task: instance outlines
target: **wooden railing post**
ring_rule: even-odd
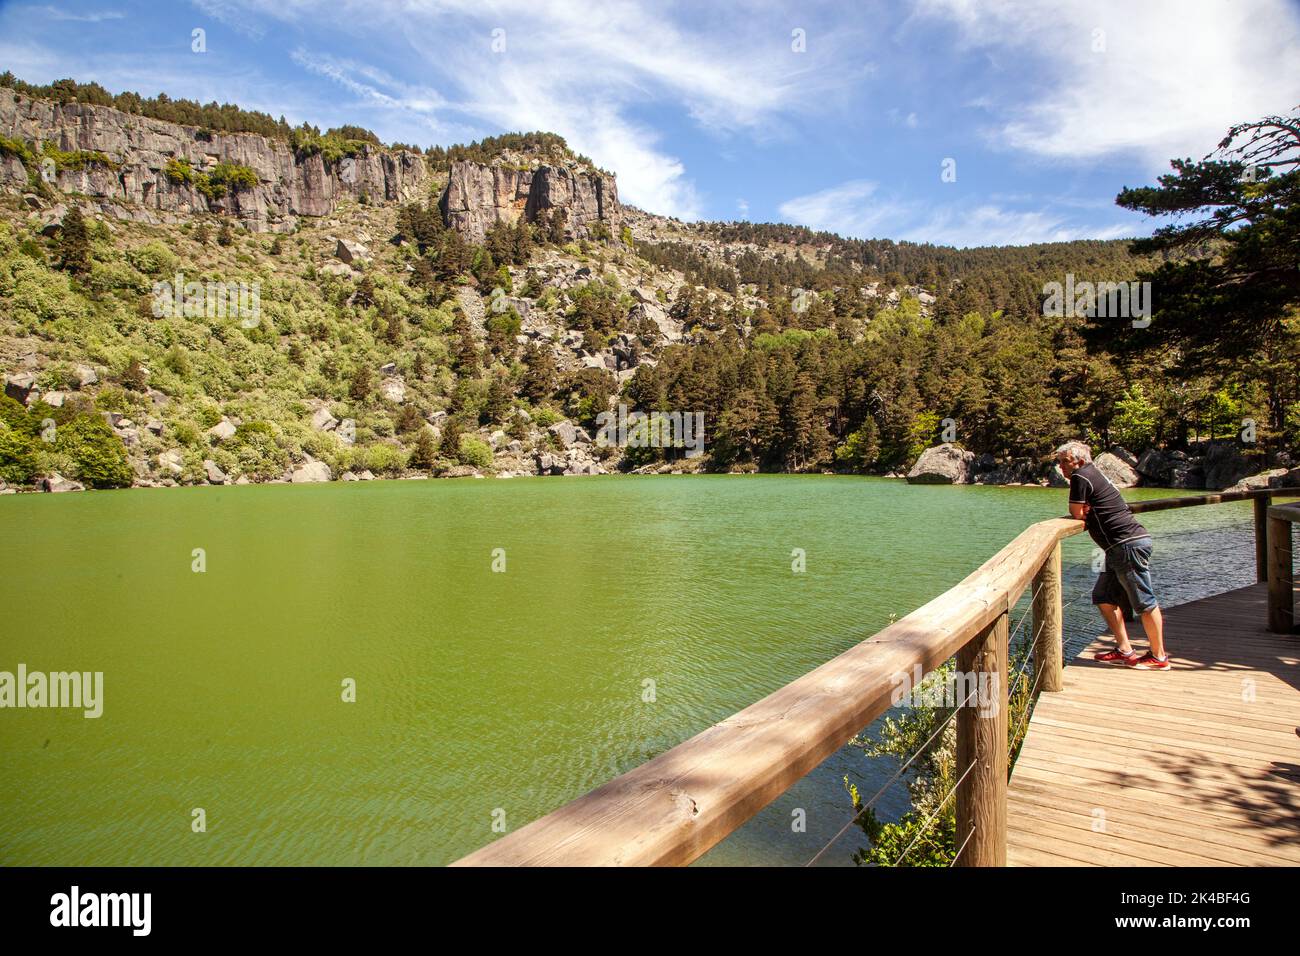
[[[1268,629],[1275,633],[1289,633],[1293,630],[1294,620],[1292,533],[1291,523],[1282,511],[1281,505],[1270,509],[1268,520]]]
[[[957,719],[957,755],[956,834],[956,845],[960,850],[956,866],[1006,866],[1008,749],[1008,614],[1004,611],[957,653],[957,670],[965,679],[965,687],[978,687],[978,696],[959,708]]]
[[[1257,581],[1264,582],[1268,580],[1268,518],[1267,514],[1271,499],[1268,495],[1253,498]]]
[[[1059,692],[1063,685],[1063,641],[1061,547],[1059,541],[1053,548],[1035,577],[1033,582],[1032,625],[1034,629],[1033,651],[1034,663],[1034,686],[1045,692]]]

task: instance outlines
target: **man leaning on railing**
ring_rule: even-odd
[[[1093,463],[1090,445],[1080,441],[1069,441],[1056,450],[1057,461],[1063,474],[1070,482],[1069,506],[1071,516],[1084,521],[1086,530],[1105,554],[1105,564],[1092,591],[1092,599],[1116,640],[1116,649],[1098,653],[1096,660],[1150,670],[1167,670],[1171,667],[1164,647],[1162,614],[1153,590],[1150,563],[1153,542],[1149,533],[1136,519],[1117,489]],[[1148,653],[1139,656],[1131,645],[1125,624],[1125,606],[1139,615],[1149,643]]]

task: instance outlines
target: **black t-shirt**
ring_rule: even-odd
[[[1071,476],[1069,500],[1071,504],[1080,503],[1091,506],[1085,518],[1085,528],[1096,543],[1104,549],[1128,541],[1148,536],[1148,532],[1136,519],[1117,489],[1091,462],[1077,469]]]

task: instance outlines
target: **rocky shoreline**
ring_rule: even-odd
[[[1271,468],[1263,468],[1262,455],[1229,441],[1205,441],[1184,450],[1147,448],[1140,456],[1115,445],[1095,457],[1094,464],[1117,488],[1150,487],[1195,490],[1245,490],[1265,488],[1287,488],[1300,486],[1300,468],[1284,454],[1279,455]],[[914,484],[968,484],[1069,486],[1055,462],[1023,458],[1000,460],[987,453],[978,455],[952,442],[926,448],[908,473],[894,475]]]
[[[141,477],[131,487],[144,488],[371,481],[376,480],[424,480],[432,478],[514,478],[519,477],[621,475],[630,476],[699,474],[710,473],[706,458],[660,461],[628,469],[597,444],[585,429],[566,420],[545,428],[547,450],[525,451],[523,443],[498,430],[489,437],[495,454],[492,467],[452,464],[426,471],[410,470],[378,477],[370,470],[346,470],[336,476],[328,464],[305,454],[306,460],[273,479],[230,478],[210,458],[203,461],[203,478],[182,478],[182,461],[166,452],[158,457],[161,471],[171,473]],[[1228,443],[1205,443],[1199,454],[1178,450],[1148,449],[1139,457],[1117,446],[1095,457],[1096,466],[1119,488],[1152,487],[1192,490],[1221,490],[1234,491],[1300,488],[1300,466],[1284,465],[1242,475],[1251,469],[1250,458]],[[1000,460],[989,454],[977,455],[954,444],[947,443],[927,449],[908,473],[895,472],[880,476],[920,484],[976,484],[1013,486],[1068,487],[1056,464],[1024,459]],[[0,481],[0,494],[86,491],[84,484],[53,474],[39,478],[33,486],[7,486]],[[208,431],[216,441],[234,434],[238,424],[224,420]],[[119,416],[115,429],[136,427]],[[728,474],[758,473],[752,469],[731,469]],[[531,444],[543,433],[539,429]]]

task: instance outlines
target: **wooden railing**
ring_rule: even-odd
[[[1268,629],[1277,633],[1290,633],[1296,629],[1294,610],[1294,577],[1292,525],[1300,521],[1300,502],[1287,505],[1278,505],[1266,508],[1267,520],[1267,579],[1269,586],[1268,611]],[[1257,530],[1259,522],[1257,509]]]
[[[830,756],[892,706],[901,675],[930,672],[956,655],[958,671],[999,695],[998,706],[963,706],[957,712],[957,767],[966,767],[956,791],[958,866],[1005,866],[1008,759],[1008,641],[1010,613],[1031,583],[1035,685],[1048,692],[1061,690],[1063,666],[1061,540],[1083,531],[1083,522],[1059,517],[1033,524],[958,585],[823,665],[683,743],[458,861],[456,865],[685,865],[697,859]],[[1248,499],[1255,500],[1257,571],[1262,580],[1268,559],[1267,537],[1274,526],[1269,497],[1288,493],[1277,489],[1132,502],[1136,513]]]

